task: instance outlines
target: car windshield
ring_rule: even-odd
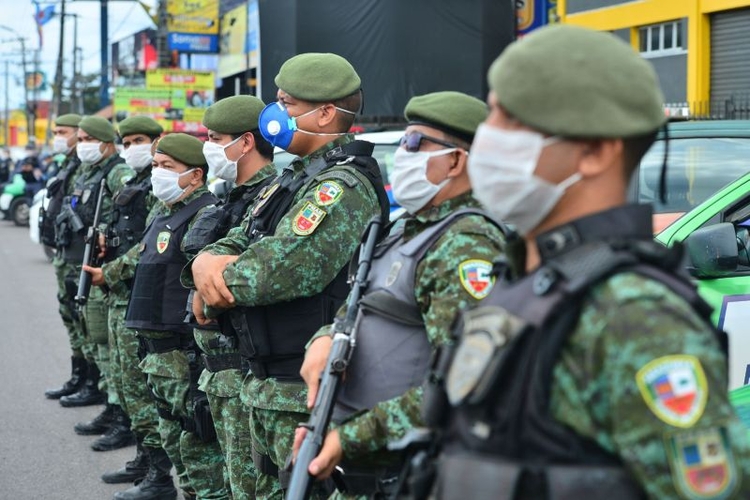
[[[638,178],[638,201],[642,203],[653,203],[655,213],[686,212],[701,203],[724,186],[743,175],[750,170],[747,163],[750,156],[750,138],[702,138],[669,139],[666,203],[662,203],[659,198],[659,182],[664,153],[664,141],[657,141],[644,157],[640,166]]]

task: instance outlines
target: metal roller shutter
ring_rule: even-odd
[[[711,100],[714,105],[720,105],[733,97],[746,102],[750,93],[750,9],[739,9],[716,14],[712,16],[711,41]]]

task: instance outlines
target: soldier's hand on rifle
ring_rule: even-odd
[[[204,310],[204,302],[199,292],[195,292],[193,296],[192,305],[192,311],[198,324],[203,325],[214,323],[215,321],[206,317]]]
[[[338,430],[332,430],[327,435],[320,452],[317,456],[310,464],[308,468],[308,472],[320,480],[328,479],[335,468],[343,460],[343,453]],[[295,431],[295,436],[293,448],[293,457],[295,459],[308,430],[302,427],[298,427]]]
[[[99,259],[103,259],[106,255],[106,240],[105,235],[103,232],[99,232],[98,235],[98,245],[99,251],[97,255],[98,260]]]
[[[92,278],[92,285],[99,286],[105,285],[105,281],[103,276],[103,272],[101,268],[97,268],[86,265],[83,265],[83,270],[91,274]]]
[[[307,386],[308,391],[307,400],[307,407],[311,409],[314,406],[320,381],[320,378],[327,364],[327,360],[332,344],[332,337],[327,335],[316,339],[310,345],[306,352],[300,373]]]
[[[225,284],[223,276],[223,272],[227,265],[237,260],[238,256],[226,255],[213,255],[206,253],[202,253],[192,262],[192,272],[195,285],[205,304],[212,307],[221,308],[230,308],[234,306],[234,297]]]

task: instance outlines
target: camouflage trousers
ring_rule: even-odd
[[[249,413],[246,407],[241,403],[240,395],[244,374],[241,370],[231,369],[215,373],[204,370],[201,376],[199,386],[202,391],[206,392],[217,435],[224,457],[228,479],[233,500],[250,500],[256,498],[256,472],[252,460],[252,443],[249,422]]]
[[[108,394],[108,403],[119,405],[120,401],[115,391],[109,391],[110,367],[110,362],[108,340],[109,335],[108,314],[108,302],[107,297],[100,287],[92,287],[83,311],[84,329],[86,333],[86,341],[82,347],[84,355],[88,361],[95,362],[100,371],[101,377],[98,385],[100,390]]]
[[[77,308],[74,299],[77,289],[77,284],[80,272],[80,267],[67,263],[57,256],[53,261],[57,283],[57,297],[59,304],[59,313],[68,334],[70,346],[74,356],[79,357],[83,356],[82,348],[86,340],[83,328]]]
[[[125,317],[127,309],[127,303],[119,298],[110,295],[109,314],[110,380],[110,386],[117,393],[121,406],[130,418],[132,431],[143,441],[143,445],[148,448],[161,448],[161,440],[158,429],[159,421],[154,401],[147,384],[147,377],[139,367],[139,342],[134,330],[125,327]]]
[[[194,493],[198,499],[229,499],[230,497],[224,483],[224,459],[218,442],[204,443],[194,433],[184,431],[178,419],[193,420],[193,413],[190,395],[189,369],[188,356],[184,350],[176,350],[163,353],[149,353],[139,365],[148,376],[148,385],[160,410],[159,421],[159,431],[163,446],[176,468],[178,463],[184,467],[185,474],[181,475],[178,468],[178,478],[183,491]],[[171,418],[164,418],[161,413],[169,413]]]

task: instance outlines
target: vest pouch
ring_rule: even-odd
[[[444,500],[484,499],[503,500],[543,500],[543,497],[527,496],[518,496],[516,491],[523,473],[523,465],[498,460],[491,456],[464,453],[454,454],[445,453],[440,458],[438,463],[437,484],[437,498]]]
[[[465,312],[462,317],[463,324],[459,329],[462,333],[446,376],[446,391],[449,402],[455,407],[463,404],[478,405],[484,401],[494,384],[507,359],[512,356],[513,348],[507,346],[516,340],[525,331],[531,328],[530,324],[498,306],[484,306]]]
[[[548,486],[548,494],[546,498],[551,500],[595,499],[600,498],[608,500],[640,500],[646,498],[640,487],[630,476],[624,467],[588,466],[572,466],[551,466],[545,467]]]
[[[243,309],[233,309],[227,313],[229,320],[229,326],[226,321],[220,321],[223,332],[226,326],[231,327],[224,333],[228,336],[236,336],[238,343],[238,349],[243,357],[251,360],[270,355],[270,344],[264,331],[262,335],[258,335],[259,332],[253,337],[248,319]],[[264,325],[255,324],[256,330],[260,330],[265,330]],[[257,346],[255,342],[259,342]]]
[[[230,214],[226,211],[216,206],[205,209],[193,224],[186,238],[185,249],[185,253],[197,253],[206,246],[216,241],[228,233]]]

